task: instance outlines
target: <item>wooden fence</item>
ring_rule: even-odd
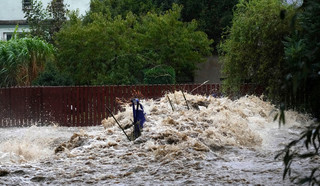
[[[120,109],[118,99],[124,99],[129,100],[135,97],[142,99],[145,98],[158,98],[164,95],[166,91],[183,90],[189,92],[199,86],[199,84],[187,84],[185,85],[148,85],[126,86],[84,86],[62,87],[22,87],[0,88],[0,127],[24,127],[36,124],[41,126],[51,124],[57,124],[60,126],[66,126],[70,127],[77,126],[91,126],[100,125],[102,119],[108,117],[107,106],[114,114]],[[219,95],[222,87],[218,84],[206,84],[193,91],[192,94],[213,95],[211,94]],[[256,89],[249,86],[243,86],[241,93],[243,94],[256,92]]]

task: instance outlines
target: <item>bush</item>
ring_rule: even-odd
[[[61,73],[53,62],[50,62],[46,64],[44,71],[40,73],[38,77],[32,83],[32,85],[43,86],[64,86],[73,85],[73,82],[71,78],[66,75]]]
[[[151,69],[145,71],[144,82],[146,84],[175,84],[175,72],[173,68],[169,66],[157,66]]]
[[[222,58],[223,66],[222,70],[226,78],[223,83],[225,90],[230,90],[235,91],[239,90],[241,84],[246,82],[255,83],[267,88],[269,94],[274,96],[278,94],[284,67],[284,46],[282,42],[283,38],[290,34],[290,24],[291,18],[294,12],[294,8],[281,3],[279,0],[251,0],[253,1],[240,0],[239,4],[237,4],[232,23],[232,27],[228,30],[228,34],[225,41],[220,45],[220,54]],[[285,10],[288,16],[284,19],[280,19],[279,13]]]
[[[53,46],[42,40],[37,38],[23,38],[19,39],[13,39],[4,42],[0,40],[0,86],[29,86],[34,79],[36,79],[40,72],[42,72],[44,68],[46,62],[54,57],[53,54],[55,50]]]
[[[59,51],[59,65],[66,73],[71,74],[76,84],[132,84],[143,83],[143,70],[159,65],[165,65],[173,67],[177,75],[177,80],[185,80],[192,81],[197,64],[205,60],[205,58],[211,54],[211,48],[212,40],[209,40],[204,32],[197,31],[197,23],[194,21],[190,23],[184,23],[179,20],[180,18],[181,7],[174,5],[172,10],[167,11],[165,14],[149,13],[143,16],[139,17],[129,12],[125,18],[121,16],[109,17],[100,12],[95,12],[90,15],[92,22],[85,23],[80,19],[75,16],[71,16],[70,21],[60,32],[56,34],[56,44]]]

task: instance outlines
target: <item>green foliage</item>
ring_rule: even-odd
[[[213,39],[215,41],[214,46],[218,45],[220,42],[222,34],[225,28],[231,26],[233,10],[238,2],[240,0],[223,0],[225,1],[217,0],[200,0],[196,1],[192,0],[179,0],[177,4],[181,4],[184,7],[182,11],[182,20],[187,22],[191,21],[195,18],[199,23],[199,29],[207,34],[209,38]]]
[[[181,7],[174,5],[172,10],[167,11],[164,15],[149,13],[142,18],[141,24],[136,26],[137,32],[137,36],[139,40],[140,49],[147,58],[156,62],[155,65],[162,65],[162,64],[173,67],[175,70],[178,83],[179,82],[193,82],[194,72],[196,68],[196,64],[205,60],[204,58],[210,55],[212,40],[208,40],[206,34],[200,31],[197,31],[197,22],[193,21],[189,23],[184,23],[179,21],[180,17]]]
[[[48,42],[53,43],[53,35],[61,29],[62,25],[66,22],[67,7],[68,6],[63,3],[63,0],[53,0],[48,4],[47,9],[44,9],[42,2],[37,0],[32,0],[31,3],[31,8],[29,9],[24,9],[25,17],[30,27],[30,34],[34,37],[38,37]]]
[[[1,78],[0,87],[9,86],[25,86],[30,85],[33,80],[38,76],[38,73],[42,71],[45,63],[48,59],[52,58],[54,50],[53,46],[39,39],[35,38],[23,38],[19,39],[12,39],[8,41],[0,41],[0,80]]]
[[[173,68],[169,66],[156,66],[156,67],[146,70],[144,78],[144,83],[147,84],[175,84],[175,72]]]
[[[69,24],[56,35],[56,44],[59,50],[59,65],[64,71],[72,76],[76,84],[86,85],[97,84],[132,84],[136,82],[136,79],[131,77],[136,77],[141,69],[138,63],[135,65],[136,61],[140,58],[137,52],[137,41],[133,40],[133,27],[136,21],[136,17],[130,13],[125,20],[120,17],[108,20],[104,18],[102,14],[96,14],[92,23],[84,25],[80,19],[75,16],[72,16]]]
[[[282,42],[283,38],[290,33],[290,21],[294,12],[294,8],[283,4],[277,0],[251,0],[253,1],[240,0],[239,4],[237,4],[232,22],[232,26],[228,31],[227,39],[220,45],[220,55],[222,56],[223,66],[222,70],[227,79],[224,81],[225,87],[224,85],[225,90],[237,91],[242,83],[246,82],[255,83],[267,88],[269,95],[274,96],[278,94],[278,88],[280,85],[284,67],[284,47]],[[282,9],[286,11],[288,16],[284,19],[280,19],[279,14]]]
[[[309,1],[302,13],[298,14],[297,19],[297,29],[293,34],[284,41],[285,47],[286,71],[286,75],[283,88],[287,90],[287,94],[284,96],[286,105],[303,111],[303,110],[311,112],[316,118],[320,118],[320,101],[318,97],[320,93],[320,43],[319,35],[320,29],[320,15],[316,12],[320,12],[320,3],[316,1]]]
[[[150,11],[154,10],[155,8],[154,3],[153,5],[152,0],[120,0],[122,1],[116,0],[91,0],[90,3],[90,9],[84,19],[84,23],[86,23],[93,22],[95,18],[94,19],[95,14],[101,14],[107,19],[114,18],[118,16],[125,18],[129,12],[131,12],[136,15],[143,15]]]
[[[96,13],[101,13],[107,18],[113,18],[119,15],[125,17],[130,12],[136,15],[144,15],[148,12],[152,12],[163,13],[171,9],[174,3],[182,6],[181,15],[180,20],[184,22],[190,22],[195,19],[199,23],[198,29],[206,33],[211,40],[212,38],[215,42],[215,45],[219,44],[222,33],[225,27],[230,26],[232,18],[232,11],[236,4],[237,4],[238,0],[227,0],[223,1],[217,0],[200,0],[196,1],[192,0],[120,0],[91,0],[90,6],[90,10],[88,14],[85,18],[85,22],[92,22],[92,16]]]
[[[32,85],[41,86],[64,86],[73,85],[73,83],[72,79],[65,74],[62,74],[59,70],[54,62],[49,62],[45,64],[45,66],[44,71],[39,73],[39,75],[32,83]]]
[[[205,56],[210,55],[210,45],[212,41],[207,39],[206,34],[197,30],[197,26],[196,22],[187,23],[179,22],[181,7],[175,5],[173,9],[168,11],[162,15],[155,13],[151,13],[138,17],[130,12],[126,16],[106,17],[104,13],[98,12],[91,15],[92,22],[84,22],[76,16],[72,15],[69,23],[56,36],[56,44],[59,50],[59,66],[71,75],[76,84],[132,84],[143,83],[143,69],[149,68],[158,65],[165,65],[172,66],[175,70],[180,80],[192,80],[194,72],[196,68],[196,63],[203,61]]]
[[[190,0],[153,0],[153,4],[154,4],[157,10],[165,11],[171,8],[174,3],[184,6],[181,13],[181,19],[185,22],[189,22],[193,20],[197,20],[199,24],[199,29],[207,34],[209,38],[214,40],[217,46],[220,42],[221,36],[225,28],[231,25],[232,16],[232,12],[235,6],[238,2],[238,0],[223,0],[225,1],[217,0],[196,0],[198,1]]]
[[[320,30],[320,2],[316,0],[310,0],[304,2],[301,8],[301,11],[295,16],[296,26],[295,30],[291,36],[286,38],[284,42],[285,46],[285,58],[286,62],[285,69],[285,75],[283,83],[284,94],[281,96],[283,104],[285,104],[287,108],[293,108],[302,111],[306,111],[310,113],[318,120],[320,119],[320,101],[319,97],[320,93],[320,40],[319,36]],[[300,138],[291,142],[278,156],[285,154],[283,160],[285,167],[283,177],[289,176],[291,180],[298,184],[303,184],[308,183],[311,185],[320,185],[320,168],[313,166],[315,158],[319,158],[320,140],[320,123],[316,122],[305,130]],[[303,175],[300,173],[292,175],[291,166],[296,160],[300,161],[302,160],[310,163],[310,172],[308,176]],[[304,145],[307,151],[296,151],[297,147]]]

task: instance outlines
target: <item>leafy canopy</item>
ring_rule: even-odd
[[[155,12],[160,14],[164,13],[172,8],[173,4],[177,4],[182,6],[181,15],[180,20],[184,22],[190,22],[197,19],[198,25],[197,29],[202,31],[206,33],[211,40],[212,38],[215,42],[214,45],[219,44],[222,34],[225,28],[231,25],[232,16],[232,12],[235,6],[238,2],[238,0],[196,0],[198,1],[190,0],[120,0],[91,0],[90,6],[90,10],[87,16],[85,17],[84,22],[92,22],[92,14],[97,13],[101,13],[107,18],[113,18],[119,15],[125,17],[130,12],[136,15],[144,15],[150,12]]]
[[[253,0],[249,1],[241,0],[237,5],[232,22],[232,27],[228,30],[228,34],[225,41],[220,45],[220,55],[222,56],[223,66],[222,70],[226,78],[225,82],[225,89],[234,91],[239,90],[240,85],[245,82],[255,83],[267,88],[269,95],[276,95],[280,86],[281,80],[280,82],[284,69],[284,46],[282,42],[283,38],[290,33],[290,26],[291,18],[295,10],[292,6],[285,5],[278,0]],[[280,18],[279,13],[284,10],[286,11],[288,16],[284,19]]]
[[[197,30],[197,23],[194,21],[190,23],[184,23],[179,20],[180,18],[181,7],[174,5],[172,10],[167,11],[164,15],[150,12],[140,17],[129,12],[124,19],[122,16],[108,17],[102,12],[95,12],[90,15],[92,22],[85,22],[80,19],[76,15],[72,15],[70,21],[56,36],[56,44],[59,50],[59,63],[64,70],[74,78],[76,84],[134,84],[143,82],[143,73],[144,69],[151,68],[158,65],[166,65],[174,68],[179,81],[191,81],[196,67],[196,63],[203,61],[205,56],[210,55],[210,45],[212,41],[207,39],[206,34]],[[104,8],[108,11],[109,6]]]
[[[23,9],[25,16],[24,16],[26,19],[30,28],[30,32],[31,36],[40,38],[47,41],[48,42],[53,43],[53,38],[54,34],[60,30],[62,26],[66,21],[67,7],[63,0],[53,0],[48,4],[46,9],[44,9],[43,4],[41,1],[35,0],[31,0],[31,8]]]

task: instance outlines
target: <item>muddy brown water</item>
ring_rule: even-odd
[[[157,100],[141,100],[145,109],[147,120],[141,136],[132,143],[128,140],[112,118],[105,119],[100,126],[81,128],[66,128],[57,126],[20,128],[0,128],[0,185],[98,185],[292,185],[288,180],[282,180],[283,166],[282,161],[273,159],[278,151],[291,140],[296,139],[304,127],[313,122],[308,116],[291,111],[286,112],[286,126],[279,128],[278,121],[273,121],[275,106],[255,96],[247,96],[233,101],[227,98],[217,98],[186,94],[190,111],[180,91],[168,95],[173,104],[174,110],[173,112],[166,96]],[[128,125],[132,122],[132,108],[128,105],[124,105],[124,111],[115,116],[123,126]],[[297,171],[304,171],[308,165],[299,161],[293,168]],[[127,134],[132,131],[129,127]]]

